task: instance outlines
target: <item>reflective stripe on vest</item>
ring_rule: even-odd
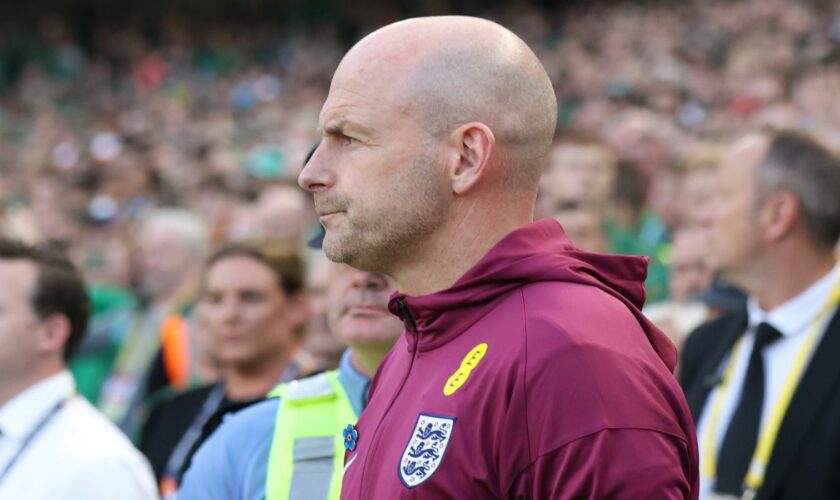
[[[266,500],[304,500],[339,499],[343,469],[344,449],[342,431],[348,424],[355,423],[358,418],[343,387],[338,380],[336,370],[305,379],[282,384],[269,393],[269,397],[280,397],[269,459],[266,486]]]

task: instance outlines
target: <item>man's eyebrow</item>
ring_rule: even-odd
[[[371,130],[357,123],[343,119],[332,121],[325,124],[322,129],[322,133],[325,135],[343,135],[347,133],[355,133],[369,135],[373,132]]]
[[[325,134],[334,135],[338,135],[342,134],[347,127],[347,123],[346,120],[339,120],[326,123],[322,128],[322,132]]]

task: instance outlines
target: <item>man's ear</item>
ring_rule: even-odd
[[[472,122],[460,126],[451,134],[451,139],[456,149],[458,155],[451,165],[448,173],[452,185],[452,189],[455,194],[463,194],[470,190],[484,174],[486,168],[495,149],[495,136],[488,126],[479,122]]]
[[[38,336],[37,347],[38,352],[45,354],[57,353],[62,354],[70,335],[71,326],[67,317],[62,314],[55,313],[48,316],[40,322],[40,327],[37,333]]]
[[[769,195],[762,208],[760,220],[766,241],[777,241],[790,233],[800,216],[801,210],[800,202],[793,193],[786,191],[778,191]]]

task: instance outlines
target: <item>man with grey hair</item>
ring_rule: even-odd
[[[675,347],[641,313],[646,260],[589,253],[575,249],[554,219],[532,222],[538,185],[556,125],[556,102],[549,76],[532,50],[512,32],[490,21],[465,17],[432,17],[401,21],[370,34],[349,50],[336,71],[319,119],[323,138],[298,180],[311,193],[326,232],[323,248],[330,259],[392,276],[398,287],[388,307],[403,320],[406,330],[376,374],[369,403],[357,425],[344,428],[346,456],[342,498],[691,498],[696,495],[696,444],[688,408],[672,372],[676,359]]]
[[[700,445],[702,498],[840,499],[837,469],[840,443],[840,316],[836,313],[840,294],[840,269],[833,251],[840,234],[840,158],[813,139],[799,132],[768,130],[751,134],[735,143],[719,168],[717,208],[707,221],[713,234],[709,258],[712,269],[749,294],[746,309],[721,317],[697,328],[685,345],[681,378],[697,425]]]
[[[99,401],[100,409],[131,437],[137,440],[144,413],[144,400],[149,394],[169,385],[185,387],[198,368],[201,353],[194,335],[190,333],[190,313],[198,295],[201,266],[209,251],[209,236],[205,223],[199,216],[188,210],[180,208],[160,208],[151,213],[143,222],[139,232],[137,251],[137,265],[140,300],[129,331],[116,333],[120,341],[112,372],[104,384]],[[188,359],[167,353],[191,353]],[[186,344],[189,348],[181,349]]]

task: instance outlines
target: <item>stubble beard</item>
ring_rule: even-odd
[[[360,208],[354,215],[351,209],[347,214],[347,227],[332,238],[328,235],[324,243],[324,254],[332,261],[347,264],[355,268],[371,272],[380,272],[393,276],[405,262],[412,259],[412,251],[437,230],[445,221],[446,209],[443,199],[429,174],[428,159],[424,158],[415,162],[409,169],[409,173],[399,187],[388,194],[390,201],[373,208]]]

